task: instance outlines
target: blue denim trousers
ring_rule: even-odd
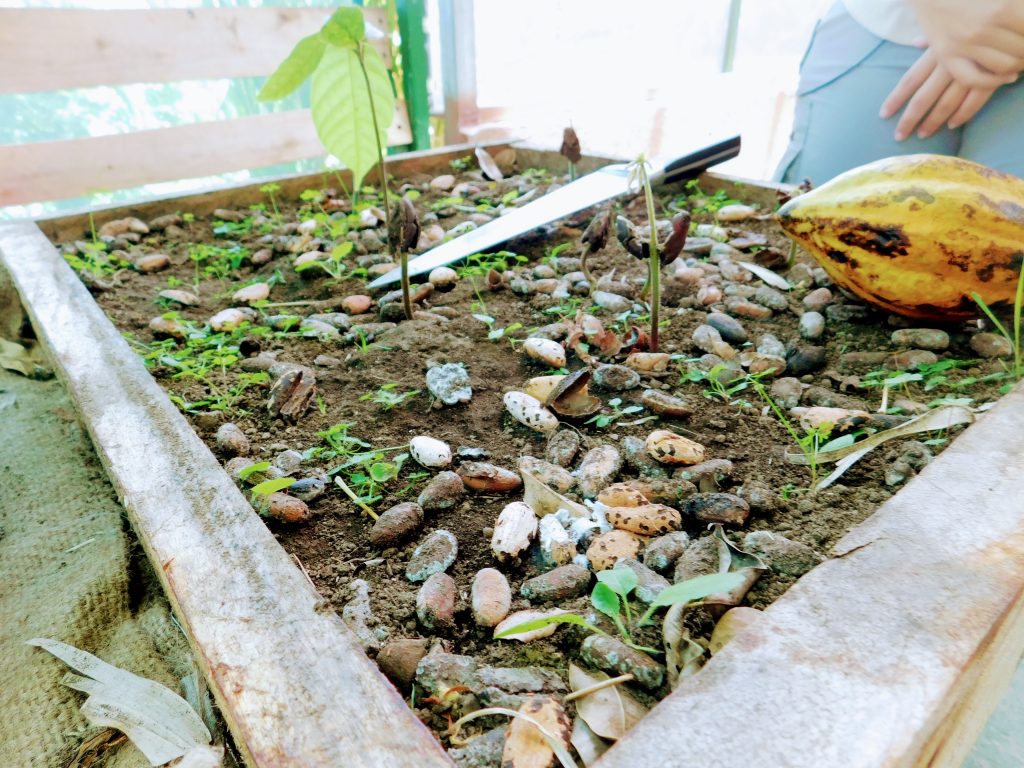
[[[902,154],[929,153],[956,155],[1024,178],[1024,79],[998,89],[984,108],[967,124],[953,131],[945,127],[926,140],[913,135],[900,143],[893,136],[899,115],[883,121],[878,115],[882,102],[921,53],[920,49],[888,42],[861,27],[838,2],[819,20],[801,65],[793,130],[789,145],[776,174],[776,180],[798,183],[807,177],[818,186],[841,172],[878,159]]]

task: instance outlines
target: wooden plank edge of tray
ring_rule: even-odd
[[[1024,385],[1020,384],[867,520],[840,540],[832,559],[815,568],[765,611],[764,621],[742,632],[698,674],[665,699],[601,760],[600,768],[642,765],[851,766],[954,766],[967,753],[1009,682],[1024,645]]]
[[[453,765],[439,744],[364,653],[357,640],[318,595],[105,315],[35,223],[0,224],[0,258],[11,276],[39,338],[48,348],[189,640],[239,749],[252,767],[387,766],[416,768]]]
[[[278,199],[296,198],[305,190],[312,187],[335,186],[334,170],[313,173],[303,172],[243,181],[209,190],[150,198],[134,202],[113,204],[55,213],[36,219],[37,226],[54,242],[81,238],[83,233],[89,231],[90,211],[97,227],[110,220],[130,216],[144,220],[175,211],[187,211],[199,216],[209,216],[216,208],[246,207],[255,203],[267,203],[267,196],[260,188],[273,182],[279,186]],[[399,177],[417,173],[436,174],[450,173],[449,161],[472,154],[477,144],[466,144],[398,154],[386,159],[386,169],[389,175]],[[379,175],[375,168],[366,175],[365,184],[378,184]],[[494,152],[509,145],[507,141],[481,145]],[[350,171],[343,169],[337,171],[350,189],[352,181]]]

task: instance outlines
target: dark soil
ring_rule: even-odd
[[[267,418],[268,383],[250,388],[225,418],[238,424],[253,442],[252,458],[270,461],[284,448],[303,452],[326,443],[317,434],[338,423],[352,424],[348,432],[377,447],[405,446],[415,435],[430,435],[451,445],[484,449],[493,464],[514,469],[523,454],[544,458],[545,437],[517,424],[503,411],[501,395],[545,371],[506,339],[488,340],[489,328],[471,314],[484,313],[495,319],[494,328],[522,324],[511,336],[521,341],[531,329],[574,316],[579,305],[590,306],[582,297],[571,305],[542,294],[519,296],[507,289],[487,291],[485,274],[465,275],[451,293],[434,292],[422,305],[427,309],[450,308],[449,319],[405,321],[364,347],[301,337],[247,334],[262,350],[279,352],[278,359],[314,368],[320,400],[294,425]],[[452,511],[428,514],[423,534],[400,548],[380,551],[366,543],[371,521],[334,485],[311,505],[313,520],[296,526],[267,521],[287,551],[298,558],[322,594],[338,612],[350,598],[348,585],[357,577],[372,583],[372,607],[388,639],[439,636],[451,652],[475,655],[484,663],[505,666],[540,665],[564,670],[585,635],[575,629],[562,628],[550,638],[529,644],[491,640],[491,631],[476,627],[468,610],[469,587],[477,570],[497,565],[489,549],[490,533],[501,508],[521,495],[472,494]],[[883,482],[890,447],[880,449],[852,468],[837,485],[815,495],[799,491],[809,486],[808,470],[785,462],[783,452],[794,448],[788,433],[751,388],[735,394],[730,402],[705,394],[708,384],[685,381],[686,359],[699,357],[690,336],[706,315],[705,307],[694,308],[692,295],[669,281],[660,350],[680,355],[680,363],[652,383],[688,400],[694,412],[690,419],[632,423],[650,413],[630,414],[604,428],[577,424],[586,448],[667,427],[706,446],[708,458],[731,459],[735,473],[722,487],[725,492],[756,479],[778,493],[768,509],[755,509],[743,530],[769,530],[809,546],[822,555],[898,489]],[[130,248],[130,259],[149,251],[167,253],[172,267],[149,275],[126,269],[116,275],[116,287],[96,294],[98,302],[122,331],[149,345],[154,339],[148,328],[151,318],[167,310],[154,303],[158,293],[170,286],[192,291],[196,269],[188,254],[196,242],[224,246],[235,241],[252,252],[265,247],[258,224],[250,234],[216,236],[210,219],[183,224],[182,236],[146,235]],[[201,326],[215,313],[232,305],[231,292],[254,278],[268,279],[278,270],[286,281],[272,288],[271,302],[336,299],[366,292],[365,277],[334,280],[321,273],[305,280],[292,271],[292,254],[275,253],[273,261],[257,268],[245,263],[227,279],[202,279],[198,286],[199,306],[179,308],[180,317]],[[456,630],[438,635],[422,630],[415,616],[417,587],[405,578],[405,564],[422,535],[440,527],[455,533],[461,547],[451,573],[462,596]],[[869,410],[878,410],[881,389],[859,389],[857,376],[880,366],[843,367],[839,356],[850,351],[896,350],[889,341],[893,328],[905,324],[871,312],[856,323],[828,321],[824,342],[829,363],[803,381],[833,390],[843,386]],[[466,363],[475,393],[470,404],[444,407],[432,403],[423,380],[428,361]],[[578,255],[577,241],[593,210],[510,247],[527,259],[517,271],[538,266],[560,243],[573,243],[561,256]],[[790,308],[765,321],[740,318],[752,341],[769,332],[785,342],[799,342],[800,299],[814,286],[800,286],[790,294]],[[612,236],[609,246],[588,264],[594,275],[641,280],[646,267],[625,253]],[[409,462],[398,477],[385,485],[373,506],[379,513],[400,502],[415,500],[427,477]],[[204,385],[177,374],[157,357],[149,362],[157,381],[190,403],[207,395]],[[769,571],[749,593],[746,604],[765,608],[795,580]],[[938,396],[964,393],[980,402],[993,396],[998,383],[958,391],[941,386],[927,394],[915,383],[906,392],[925,403]],[[396,392],[421,391],[389,411],[359,397],[391,384]],[[789,244],[771,221],[749,220],[732,227],[767,234],[770,245],[788,255]],[[539,572],[532,561],[504,570],[514,590],[513,610],[530,606],[517,594],[521,581]],[[949,328],[953,344],[940,358],[971,358],[966,327]],[[186,411],[198,433],[214,446],[217,418]],[[402,180],[425,191],[415,204],[423,212],[445,193],[430,192],[427,176]],[[296,476],[316,476],[341,462],[319,458],[304,462]],[[950,380],[997,371],[995,363],[981,363],[949,372]],[[422,705],[418,713],[429,723],[443,730],[448,720]],[[241,366],[234,364],[211,377],[221,385],[233,382]],[[279,201],[284,221],[295,221],[298,201]],[[298,306],[261,309],[264,314],[327,311]],[[633,221],[645,222],[640,198],[624,206]],[[645,385],[622,394],[599,393],[605,401],[618,394],[628,406]],[[707,534],[702,524],[683,519],[691,538]],[[596,310],[606,326],[623,330],[612,313]],[[318,355],[336,356],[341,363],[326,367],[313,364]],[[489,196],[495,199],[527,179],[517,177]],[[462,211],[440,222],[446,229],[466,216]],[[661,200],[666,204],[683,193],[668,189]],[[376,309],[352,323],[377,321]],[[712,221],[710,214],[697,212],[696,221]],[[585,609],[585,598],[564,605]],[[571,355],[568,368],[577,369],[581,363]],[[802,252],[797,260],[814,265]],[[274,234],[289,231],[269,225]]]

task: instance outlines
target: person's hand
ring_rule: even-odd
[[[933,50],[928,48],[904,75],[883,103],[880,112],[880,117],[887,120],[906,105],[895,130],[896,141],[902,141],[916,131],[919,138],[927,138],[934,134],[945,124],[952,129],[967,123],[985,104],[994,92],[995,88],[965,86],[941,63]]]
[[[1019,0],[971,0],[969,4],[963,0],[910,0],[929,47],[951,76],[964,86],[971,88],[994,88],[1013,81],[1024,68],[1024,3]]]

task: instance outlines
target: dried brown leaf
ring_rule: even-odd
[[[556,756],[554,747],[559,743],[566,751],[571,743],[571,725],[560,703],[552,697],[531,696],[519,707],[518,716],[511,723],[502,754],[502,768],[550,768],[554,763]]]
[[[595,734],[614,741],[620,738],[647,713],[648,709],[619,685],[612,685],[585,695],[576,700],[577,712]],[[605,672],[584,670],[574,664],[569,665],[569,681],[571,689],[575,691],[590,687],[609,679]]]

